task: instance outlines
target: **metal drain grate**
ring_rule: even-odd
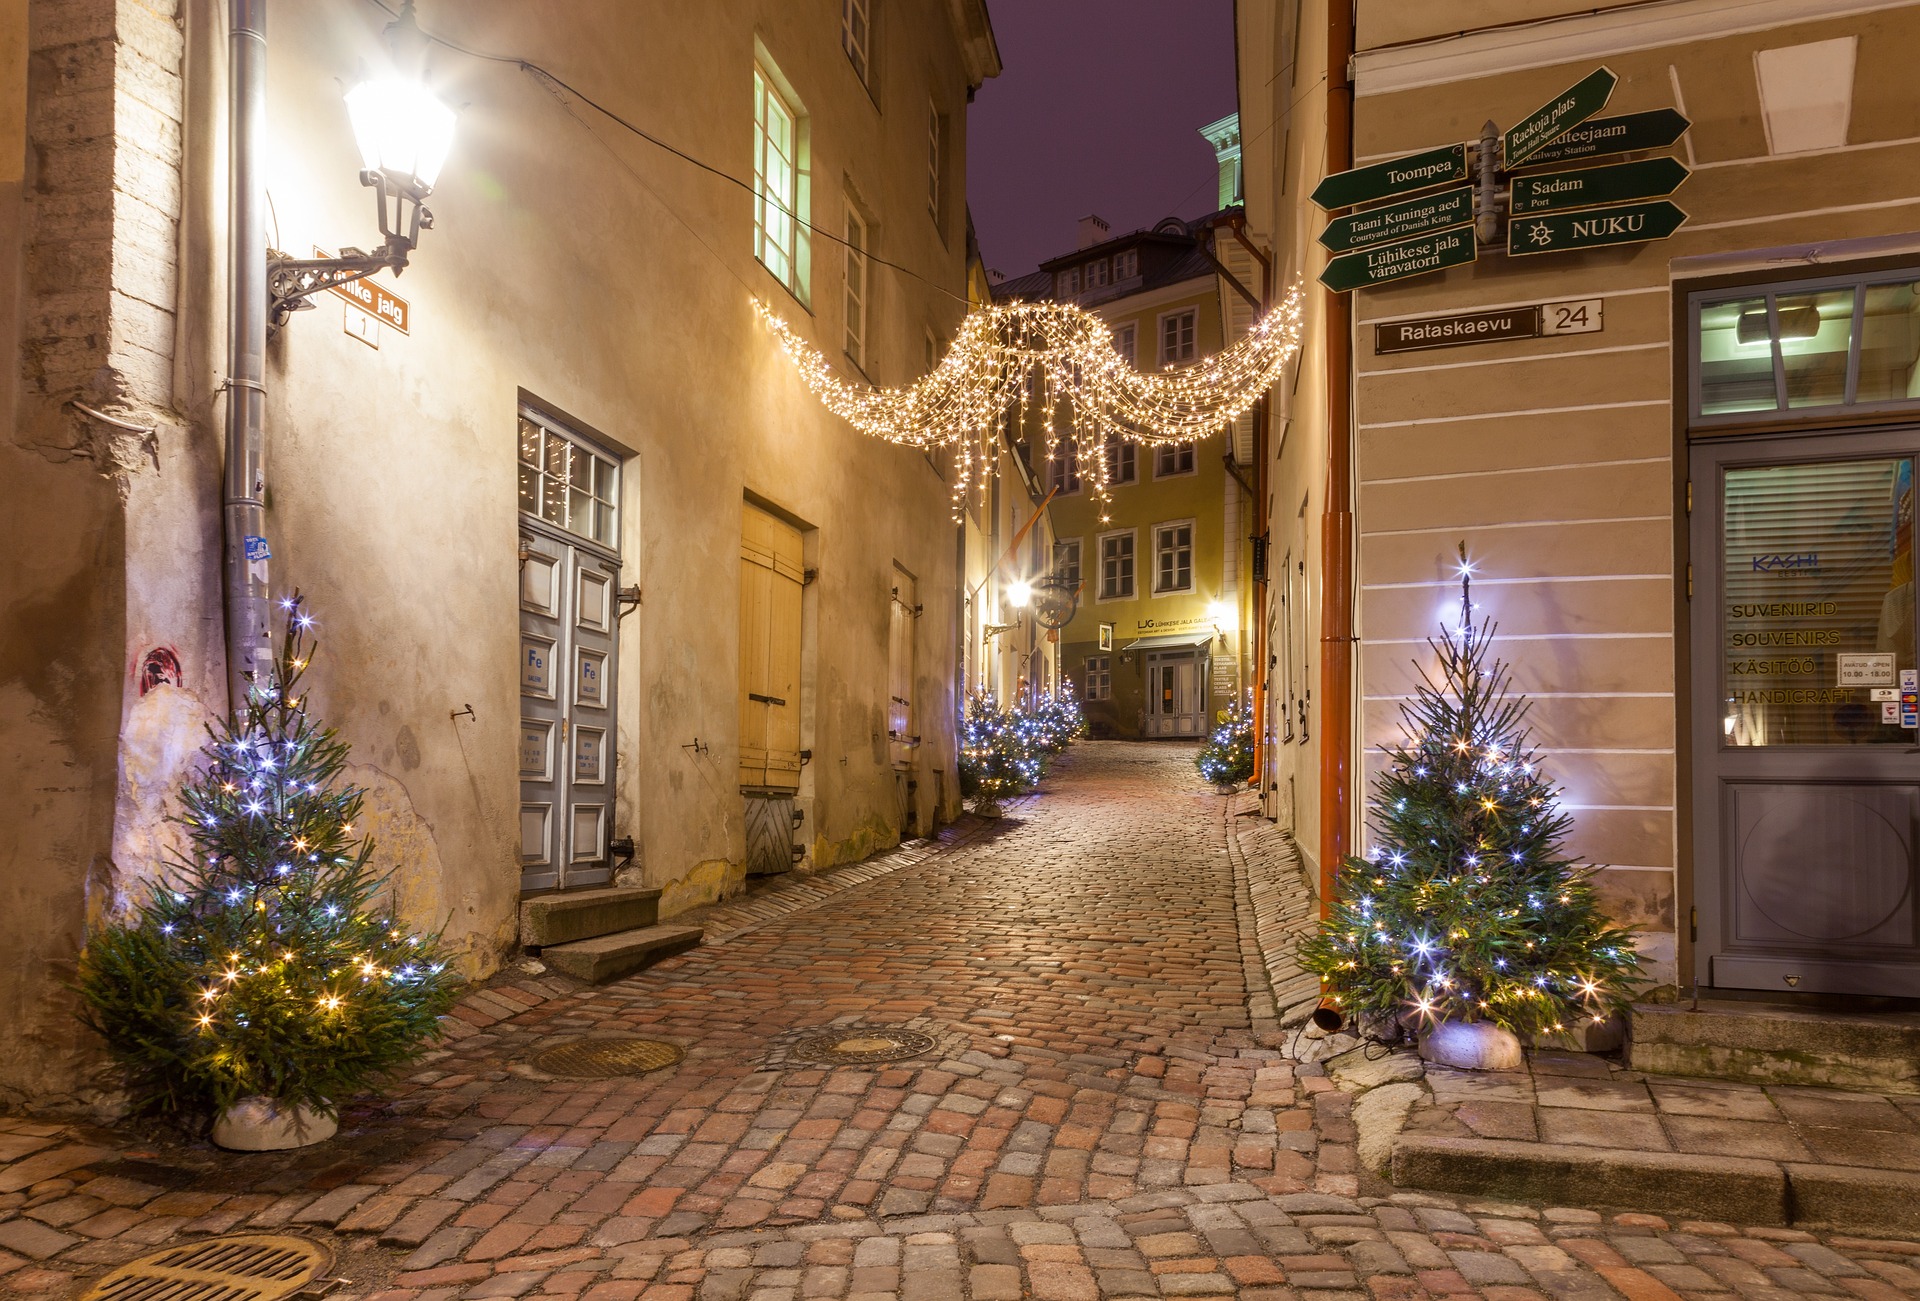
[[[596,1079],[642,1074],[671,1067],[685,1058],[685,1049],[671,1043],[642,1039],[586,1039],[572,1042],[544,1050],[532,1059],[532,1066],[544,1073],[565,1078]]]
[[[862,1065],[898,1061],[926,1054],[935,1046],[934,1038],[919,1031],[869,1027],[851,1027],[808,1036],[792,1046],[788,1054],[794,1059],[831,1065]]]
[[[272,1235],[238,1235],[209,1239],[166,1249],[117,1267],[103,1276],[82,1296],[81,1301],[280,1301],[305,1287],[328,1264],[328,1254],[319,1244],[300,1238]]]

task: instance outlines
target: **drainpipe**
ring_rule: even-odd
[[[266,246],[262,179],[257,164],[263,144],[266,87],[265,0],[230,0],[230,59],[229,266],[227,404],[223,503],[226,655],[230,710],[235,718],[243,718],[252,673],[263,681],[272,663],[266,532],[264,525],[264,358],[267,328]]]
[[[1353,653],[1353,568],[1351,356],[1352,304],[1350,295],[1325,291],[1326,390],[1328,414],[1328,468],[1322,519],[1319,889],[1322,917],[1330,915],[1335,871],[1350,852]],[[1349,70],[1354,51],[1353,0],[1329,0],[1327,59],[1327,112],[1326,173],[1331,174],[1352,168],[1352,84]]]

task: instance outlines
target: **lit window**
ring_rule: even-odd
[[[862,83],[869,79],[869,0],[842,0],[842,45]]]
[[[1136,361],[1136,327],[1133,322],[1113,327],[1112,333],[1116,352],[1130,365]]]
[[[1192,360],[1196,354],[1196,312],[1192,309],[1164,315],[1160,320],[1161,334],[1160,363],[1164,366]]]
[[[1162,445],[1156,449],[1155,477],[1159,478],[1175,476],[1191,473],[1195,470],[1195,449],[1192,443]]]
[[[1053,573],[1072,589],[1077,589],[1081,582],[1081,539],[1075,538],[1056,542],[1054,552]]]
[[[783,99],[763,69],[756,67],[754,80],[755,112],[755,255],[774,277],[799,297],[804,298],[802,231],[802,179],[799,152],[798,114]]]
[[[1111,697],[1111,657],[1104,655],[1086,657],[1085,665],[1084,698],[1088,700],[1105,700]]]
[[[609,547],[617,546],[619,463],[533,412],[522,412],[519,422],[519,503],[522,513]]]
[[[1156,571],[1155,576],[1155,593],[1166,593],[1191,591],[1193,586],[1193,525],[1189,522],[1158,526],[1155,530]]]
[[[1128,484],[1137,480],[1137,449],[1134,442],[1109,434],[1104,447],[1108,482],[1112,484]]]
[[[1103,535],[1100,539],[1101,574],[1100,579],[1100,600],[1131,599],[1135,593],[1135,537],[1131,531]]]
[[[845,312],[846,316],[845,348],[850,359],[863,368],[866,364],[865,341],[867,321],[868,269],[868,227],[856,211],[849,205],[846,224]]]

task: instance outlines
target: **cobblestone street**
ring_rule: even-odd
[[[1887,1301],[1920,1295],[1920,1243],[1666,1219],[1624,1211],[1489,1204],[1396,1191],[1358,1170],[1347,1098],[1318,1067],[1289,1061],[1271,1021],[1249,1017],[1247,882],[1237,877],[1226,801],[1198,783],[1185,748],[1086,742],[1001,823],[782,917],[771,917],[609,987],[578,989],[552,978],[507,980],[463,1003],[460,1036],[381,1103],[347,1110],[340,1139],[293,1156],[232,1156],[49,1121],[0,1120],[0,1286],[20,1295],[70,1296],[84,1277],[182,1236],[246,1230],[316,1232],[335,1241],[353,1295],[403,1301],[480,1297],[693,1298],[1074,1298],[1209,1295],[1389,1301],[1472,1294],[1494,1301],[1816,1294]],[[583,1035],[642,1035],[685,1047],[685,1061],[659,1073],[599,1082],[544,1078],[526,1062],[536,1050]],[[792,1058],[798,1036],[826,1026],[914,1029],[935,1040],[927,1055],[886,1066],[820,1068]]]

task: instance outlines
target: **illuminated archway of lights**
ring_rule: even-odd
[[[950,446],[956,451],[955,509],[972,487],[984,485],[998,463],[997,442],[1013,420],[1016,439],[1025,435],[1036,417],[1050,463],[1063,454],[1060,417],[1064,411],[1079,458],[1078,474],[1103,501],[1107,498],[1108,457],[1099,452],[1115,439],[1151,445],[1189,443],[1226,430],[1270,389],[1299,348],[1301,293],[1297,286],[1231,347],[1188,365],[1155,373],[1139,372],[1116,351],[1108,324],[1098,316],[1072,304],[1018,302],[972,310],[938,367],[911,386],[884,389],[850,383],[838,377],[823,354],[757,298],[756,306],[810,389],[827,408],[870,436],[925,449]]]

